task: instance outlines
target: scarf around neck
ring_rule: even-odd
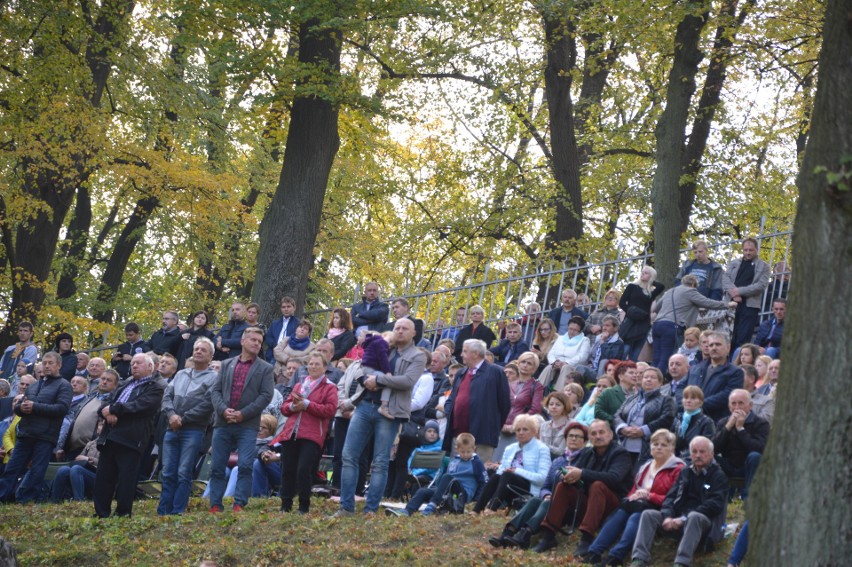
[[[294,336],[289,338],[288,345],[292,350],[301,351],[305,350],[308,346],[310,342],[310,337],[306,337],[302,339],[299,339]]]

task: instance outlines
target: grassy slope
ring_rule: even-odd
[[[560,545],[555,552],[544,556],[516,550],[496,550],[487,543],[488,536],[501,532],[505,517],[442,516],[438,517],[388,518],[383,515],[332,520],[326,517],[336,509],[330,502],[316,500],[309,516],[278,514],[278,500],[253,500],[239,516],[229,512],[214,516],[207,512],[205,500],[193,499],[190,511],[185,516],[162,519],[156,517],[156,501],[136,501],[134,518],[102,521],[91,518],[91,503],[70,503],[63,505],[0,506],[0,535],[13,542],[22,565],[196,565],[203,559],[211,559],[222,565],[262,565],[303,564],[324,565],[365,564],[450,565],[477,564],[566,564],[567,555],[576,545],[576,535],[567,544],[564,537],[559,538]],[[724,565],[733,542],[727,539],[713,555],[699,557],[694,565],[701,567]],[[654,555],[660,565],[670,565],[674,555],[674,542],[664,541],[655,546]],[[729,508],[729,521],[741,521],[742,510],[738,504]]]

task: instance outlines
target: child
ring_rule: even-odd
[[[370,375],[379,372],[386,374],[392,374],[388,357],[389,345],[383,337],[379,335],[370,335],[364,340],[363,347],[364,348],[361,360],[361,366],[363,371],[363,375],[357,379],[363,386],[363,381]],[[378,410],[380,414],[388,419],[394,420],[394,416],[390,413],[388,405],[392,391],[388,388],[383,388],[380,393],[381,405]]]
[[[435,420],[428,420],[425,424],[423,433],[424,445],[414,449],[408,460],[408,466],[411,476],[423,478],[430,482],[435,476],[439,469],[411,469],[411,463],[415,455],[419,452],[428,452],[441,451],[442,443],[439,432],[440,428],[439,423]]]
[[[436,488],[421,488],[415,494],[404,509],[399,510],[390,508],[386,509],[386,515],[410,516],[419,510],[421,504],[428,500],[426,508],[422,511],[422,515],[430,515],[434,513],[447,493],[452,490],[452,484],[461,488],[459,497],[464,499],[462,504],[472,501],[485,485],[488,479],[487,473],[483,462],[475,452],[475,439],[470,433],[461,433],[456,439],[455,449],[458,455],[450,461],[445,471],[441,476]]]
[[[697,362],[696,358],[700,349],[699,338],[700,340],[701,330],[697,327],[690,327],[684,331],[684,342],[677,352],[679,354],[686,356],[690,366],[695,365],[700,359]]]
[[[551,392],[543,402],[542,405],[550,417],[550,421],[544,422],[541,426],[539,434],[540,440],[550,449],[551,457],[555,458],[563,454],[565,450],[565,442],[564,431],[569,422],[568,415],[573,409],[572,405],[567,396],[561,392]]]

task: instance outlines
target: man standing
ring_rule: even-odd
[[[115,516],[131,516],[135,494],[138,470],[142,454],[147,449],[156,419],[159,412],[166,383],[156,375],[154,361],[146,354],[135,354],[131,360],[131,377],[125,384],[113,393],[109,400],[103,403],[99,413],[106,423],[97,443],[100,453],[93,497],[96,516],[103,518],[109,517],[112,511],[112,499],[116,500]]]
[[[730,363],[728,356],[730,345],[726,335],[716,332],[708,333],[708,342],[709,358],[689,369],[688,385],[695,385],[702,389],[705,397],[703,408],[704,413],[716,422],[729,416],[728,397],[734,389],[743,388],[743,370]]]
[[[183,514],[190,498],[194,468],[201,450],[205,433],[211,421],[213,410],[209,392],[217,378],[217,373],[208,368],[215,350],[213,343],[205,337],[199,337],[194,344],[190,366],[178,372],[166,388],[162,403],[162,410],[169,425],[163,443],[162,462],[163,466],[162,487],[157,513],[161,515]]]
[[[242,338],[245,330],[249,327],[245,320],[245,307],[243,303],[239,302],[234,302],[230,309],[230,318],[228,322],[220,328],[220,330],[215,339],[216,351],[214,358],[216,360],[224,360],[240,356],[241,350]]]
[[[723,278],[723,287],[733,301],[738,304],[736,308],[733,333],[731,340],[733,350],[750,341],[755,327],[758,322],[763,293],[769,283],[770,271],[769,265],[758,257],[757,241],[753,238],[748,238],[743,241],[742,248],[742,258],[732,260],[728,265]]]
[[[723,418],[716,425],[716,432],[713,440],[718,457],[718,463],[728,477],[743,477],[745,481],[741,493],[742,500],[747,500],[750,485],[761,459],[761,455],[767,443],[770,430],[769,423],[752,412],[752,398],[748,391],[736,388],[729,396],[729,409],[731,414],[727,419]]]
[[[694,255],[694,259],[685,263],[677,274],[672,287],[679,286],[683,277],[689,274],[694,275],[698,281],[697,290],[705,297],[718,301],[722,299],[723,291],[723,266],[709,259],[707,243],[702,240],[698,240],[693,243],[692,248]]]
[[[181,331],[178,325],[179,318],[177,312],[172,310],[168,310],[163,313],[161,329],[154,332],[148,342],[149,350],[160,356],[166,353],[176,357],[182,340]]]
[[[142,338],[138,324],[132,322],[125,325],[124,331],[125,331],[126,342],[120,345],[112,358],[111,365],[118,373],[121,379],[126,379],[130,374],[130,363],[133,355],[148,352],[151,350],[148,344]]]
[[[559,335],[566,335],[571,317],[576,316],[580,316],[585,320],[590,316],[586,312],[576,307],[577,293],[571,289],[567,289],[563,291],[561,296],[562,304],[550,311],[549,318],[553,321]]]
[[[522,329],[520,324],[516,322],[511,322],[506,327],[506,338],[501,341],[498,345],[489,350],[494,356],[495,363],[500,366],[504,366],[510,362],[514,361],[523,353],[529,351],[529,344],[521,340],[522,336]]]
[[[76,354],[77,358],[77,366],[75,374],[77,376],[82,376],[88,379],[88,365],[90,360],[90,356],[86,353],[80,352]]]
[[[721,468],[713,459],[714,450],[713,443],[705,437],[697,436],[690,443],[691,466],[683,468],[674,486],[669,490],[660,510],[649,509],[642,513],[632,555],[631,567],[643,567],[649,565],[653,541],[659,528],[680,536],[675,562],[675,566],[689,566],[700,543],[706,535],[712,544],[722,540],[728,488],[728,480]]]
[[[456,325],[449,328],[444,329],[440,336],[440,340],[449,339],[455,342],[461,328],[464,327],[467,314],[467,308],[463,306],[457,308],[455,317],[456,319]]]
[[[682,400],[684,390],[688,384],[688,375],[690,367],[686,356],[679,354],[674,354],[669,358],[668,367],[668,382],[661,389],[662,395],[671,397],[675,400],[676,412],[679,416],[683,411]]]
[[[47,352],[42,359],[43,377],[27,388],[25,394],[14,406],[14,412],[21,417],[18,427],[16,443],[10,459],[0,480],[0,501],[10,501],[15,491],[15,483],[24,473],[29,462],[30,468],[17,491],[17,502],[22,503],[34,500],[39,494],[50,459],[57,441],[64,417],[69,409],[72,395],[70,383],[59,375],[62,359],[57,352]]]
[[[783,337],[784,320],[786,311],[786,300],[780,298],[773,301],[772,305],[773,317],[763,322],[760,326],[754,341],[758,346],[762,347],[767,355],[774,359],[780,358],[781,348],[781,344]]]
[[[274,364],[274,356],[273,349],[287,338],[294,336],[299,320],[295,315],[296,304],[294,299],[289,296],[285,296],[281,299],[280,306],[282,317],[273,321],[265,334],[266,353],[265,357],[268,363]]]
[[[365,513],[372,514],[376,512],[386,487],[390,451],[402,423],[409,420],[412,389],[425,370],[427,356],[414,344],[415,328],[413,321],[405,317],[396,322],[393,331],[395,348],[389,352],[390,374],[380,372],[359,378],[365,390],[358,402],[350,422],[342,454],[343,466],[342,471],[340,508],[334,517],[350,516],[354,514],[354,499],[358,476],[358,467],[361,454],[372,436],[373,442],[373,459],[370,483],[366,502]],[[381,405],[381,391],[384,387],[392,390],[387,409],[395,419],[388,419],[378,412]]]
[[[498,365],[485,362],[486,345],[482,340],[470,339],[463,342],[461,355],[465,368],[459,370],[453,382],[452,392],[445,403],[445,413],[448,420],[443,445],[444,450],[448,452],[455,448],[454,438],[463,433],[471,433],[476,439],[477,453],[484,462],[490,460],[499,441],[500,433],[510,410],[510,391],[505,373]]]
[[[223,511],[222,501],[225,490],[225,470],[231,450],[238,450],[238,474],[236,490],[234,497],[234,511],[239,513],[247,503],[251,490],[253,464],[255,457],[255,441],[259,429],[261,412],[269,405],[274,393],[273,366],[259,358],[265,334],[257,327],[249,327],[242,333],[240,354],[223,362],[217,378],[209,391],[214,413],[214,427],[212,443],[212,467],[210,483],[210,513],[217,513]]]
[[[389,331],[394,330],[395,322],[401,319],[406,318],[410,319],[414,322],[415,328],[415,335],[414,344],[418,345],[423,338],[424,322],[423,320],[411,316],[410,311],[410,303],[404,298],[397,298],[392,301],[391,307],[394,317],[394,322],[386,324],[381,331]]]
[[[38,356],[38,349],[32,341],[34,330],[32,323],[28,321],[22,321],[18,326],[17,332],[18,336],[18,342],[8,347],[0,360],[0,378],[5,379],[11,384],[16,374],[16,369],[18,362],[23,361],[27,364],[27,371],[32,372]]]
[[[379,288],[377,282],[369,282],[364,289],[364,295],[362,301],[352,306],[351,313],[353,326],[356,328],[354,333],[357,338],[362,330],[376,331],[380,331],[388,321],[389,309],[388,305],[380,300],[379,295]]]

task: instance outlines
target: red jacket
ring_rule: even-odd
[[[675,459],[659,470],[654,478],[650,492],[649,502],[657,508],[660,508],[669,490],[677,480],[681,471],[684,466],[684,462],[679,459]],[[628,495],[632,495],[642,483],[653,461],[652,459],[641,466],[639,471],[636,476],[634,484]]]
[[[328,433],[330,421],[337,409],[338,402],[337,387],[331,383],[323,376],[320,383],[315,386],[307,397],[309,404],[303,412],[293,412],[290,407],[293,400],[293,394],[301,391],[301,383],[297,384],[293,390],[281,406],[281,411],[288,419],[283,430],[269,445],[272,446],[290,439],[295,428],[297,439],[306,439],[314,442],[322,448]]]

